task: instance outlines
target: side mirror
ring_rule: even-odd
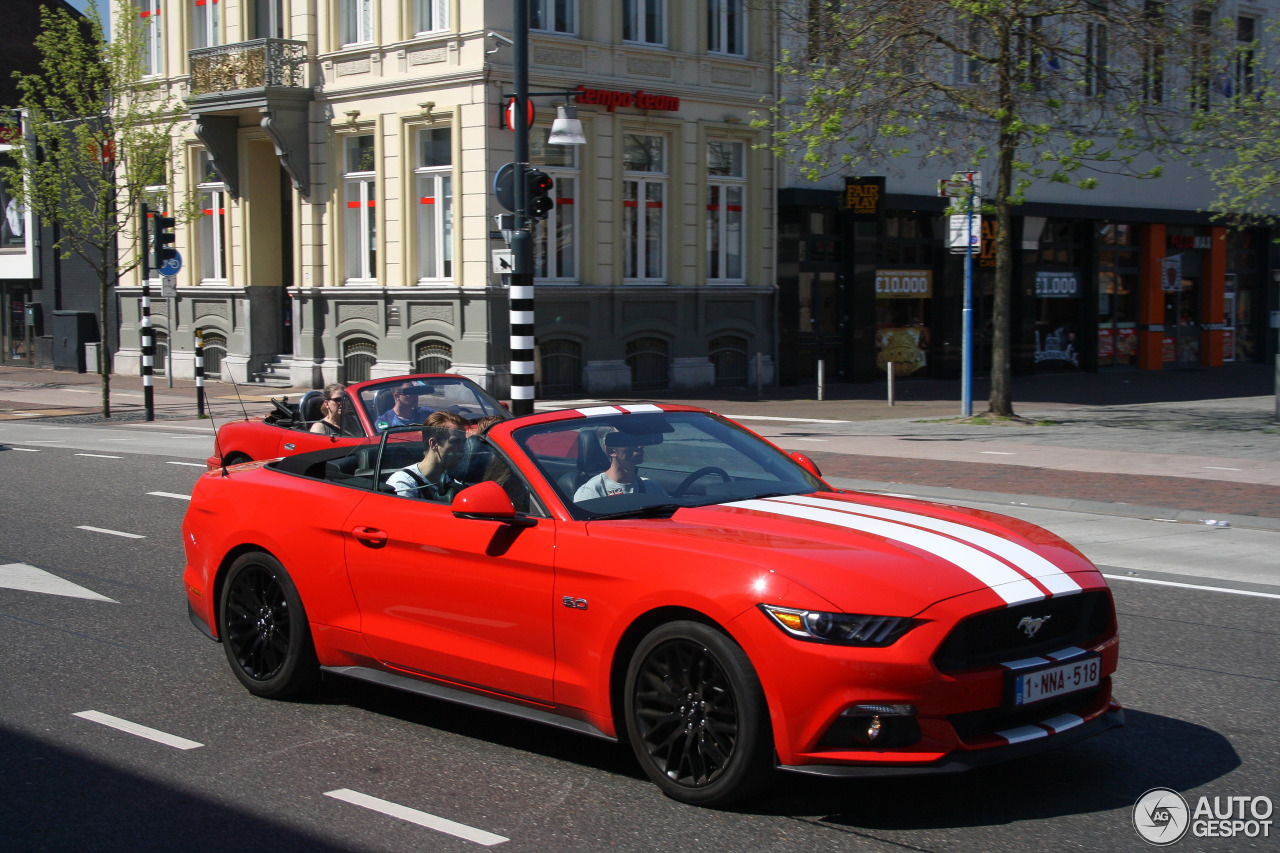
[[[518,516],[511,500],[501,486],[489,480],[466,488],[456,494],[450,507],[456,518],[497,521],[520,526],[530,526],[537,523],[533,520]]]
[[[789,455],[793,460],[809,473],[821,479],[822,475],[819,468],[813,460],[801,453],[794,452]]]

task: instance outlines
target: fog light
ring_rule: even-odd
[[[914,706],[909,704],[883,703],[862,703],[848,707],[824,734],[819,744],[820,748],[833,749],[854,749],[872,747],[878,749],[902,748],[916,743],[921,736]]]
[[[882,724],[880,716],[877,715],[872,717],[866,733],[868,740],[873,742],[877,739],[881,732]]]

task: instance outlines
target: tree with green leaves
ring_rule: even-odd
[[[100,287],[98,371],[101,376],[102,415],[110,418],[110,354],[107,347],[108,300],[113,284],[144,261],[140,204],[156,201],[155,188],[170,184],[175,161],[175,127],[186,119],[185,107],[142,73],[143,36],[134,7],[126,0],[117,0],[117,30],[108,42],[96,6],[90,5],[88,18],[77,18],[64,9],[43,8],[36,46],[41,58],[38,74],[16,73],[19,102],[4,120],[7,134],[23,143],[12,151],[16,164],[1,171],[12,197],[47,225],[56,225],[60,236],[53,249],[65,258],[78,254],[97,274]],[[193,216],[190,204],[173,206],[178,217],[186,221]]]
[[[1094,188],[1102,174],[1156,177],[1161,167],[1144,153],[1160,149],[1167,136],[1169,73],[1180,53],[1175,9],[1158,0],[776,0],[782,35],[781,72],[784,92],[773,112],[777,151],[812,181],[837,172],[857,176],[862,169],[901,170],[908,165],[932,165],[939,171],[984,170],[983,212],[996,218],[990,414],[1011,417],[1011,307],[1013,288],[1012,212],[1037,181]]]

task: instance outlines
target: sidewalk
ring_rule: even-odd
[[[665,394],[662,401],[698,404],[736,419],[788,450],[807,453],[837,484],[891,491],[906,486],[931,489],[940,500],[973,495],[1036,496],[1051,501],[1106,503],[1119,513],[1135,510],[1231,517],[1241,524],[1264,524],[1260,519],[1280,519],[1280,425],[1274,424],[1275,404],[1272,370],[1260,364],[1241,364],[1215,370],[1139,371],[1023,377],[1013,379],[1014,408],[1033,425],[976,425],[959,423],[959,382],[928,380],[897,382],[895,407],[886,405],[884,384],[830,386],[818,402],[814,387],[768,389],[763,399],[747,393],[706,396]],[[0,365],[0,420],[57,418],[99,423],[99,376]],[[208,382],[206,388],[215,422],[266,413],[269,397],[304,392]],[[158,377],[154,389],[156,418],[170,422],[195,417],[195,381]],[[141,377],[112,376],[113,424],[136,423],[142,416]],[[538,409],[641,400],[548,401],[539,401]],[[986,411],[986,382],[979,379],[974,385],[974,413]]]

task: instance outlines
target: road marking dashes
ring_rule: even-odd
[[[186,466],[204,468],[208,467],[206,463],[185,462],[177,461],[167,461],[166,464],[170,464],[182,466]]]
[[[0,565],[0,587],[28,592],[117,603],[119,602],[33,566],[22,563]]]
[[[126,532],[89,526],[80,525],[76,528],[86,531],[100,533],[133,539],[138,539],[147,538],[143,535],[135,534]]]
[[[181,750],[189,750],[202,747],[203,744],[100,712],[91,710],[72,714],[75,716],[93,722],[130,734]]]
[[[340,789],[324,793],[329,797],[368,809],[446,834],[485,846],[492,846],[509,841],[508,838],[378,798],[347,789]]]
[[[191,499],[190,495],[157,491],[149,492],[146,494],[153,496],[165,497],[170,498],[189,501]]]
[[[112,455],[85,453],[77,453],[73,455],[78,456],[96,458],[121,459],[124,457]]]

